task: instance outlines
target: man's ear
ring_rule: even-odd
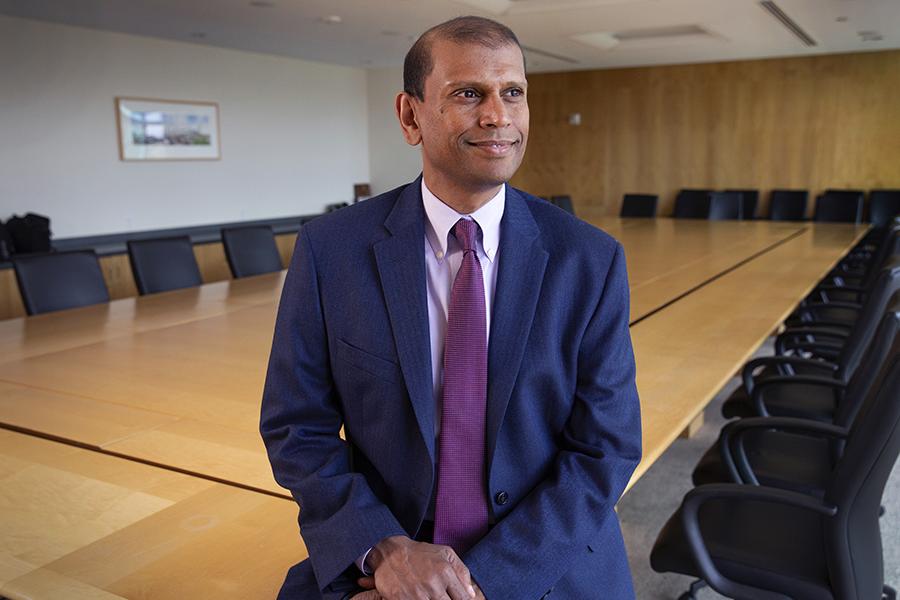
[[[400,92],[397,96],[395,102],[395,108],[406,142],[412,146],[418,145],[422,139],[421,131],[418,124],[416,112],[415,99],[405,92]]]

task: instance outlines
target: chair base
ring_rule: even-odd
[[[897,600],[897,593],[895,589],[890,586],[885,584],[883,587],[883,591],[882,600]]]
[[[678,600],[697,600],[696,593],[700,590],[708,587],[707,581],[700,579],[693,581],[690,586],[688,591],[679,596]],[[890,599],[884,599],[887,600],[896,600],[892,598]]]

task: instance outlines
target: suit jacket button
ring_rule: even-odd
[[[495,495],[495,500],[498,505],[504,505],[508,503],[509,499],[508,493],[504,491],[500,491]]]

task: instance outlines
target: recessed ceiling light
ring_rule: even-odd
[[[207,33],[203,32],[198,32],[192,32],[189,34],[191,38],[198,39],[202,39],[206,38]]]
[[[838,22],[842,22],[840,23],[846,22],[848,21],[848,17],[844,16],[839,16],[835,19],[837,23]]]
[[[336,24],[340,24],[343,20],[341,16],[337,15],[329,15],[320,17],[319,21],[323,23],[331,25]]]
[[[883,41],[883,36],[879,32],[872,30],[866,30],[864,31],[859,31],[858,34],[863,42],[878,41]]]

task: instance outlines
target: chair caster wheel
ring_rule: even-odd
[[[890,586],[885,584],[883,588],[882,600],[897,600],[897,593],[895,589]]]
[[[696,600],[696,592],[703,588],[707,587],[707,581],[699,579],[691,583],[688,591],[679,596],[678,600]]]

